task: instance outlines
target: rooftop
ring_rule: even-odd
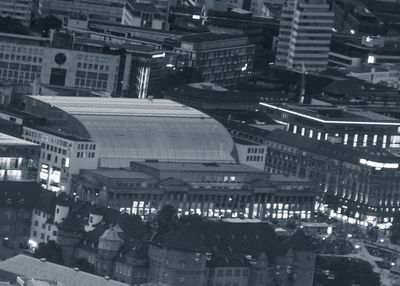
[[[124,98],[61,97],[41,96],[29,96],[27,100],[27,107],[30,112],[47,118],[48,123],[52,120],[51,115],[54,109],[66,113],[65,117],[72,117],[67,123],[63,130],[77,136],[90,139],[94,142],[101,144],[100,163],[101,167],[115,168],[128,167],[130,161],[141,161],[155,159],[162,161],[212,162],[216,161],[234,163],[234,159],[231,155],[234,145],[233,141],[228,132],[221,124],[209,116],[197,110],[170,100],[158,99],[153,100]],[[48,108],[37,108],[40,103]]]
[[[103,278],[103,277],[91,274],[81,271],[77,271],[73,269],[53,263],[45,261],[21,254],[0,262],[0,271],[4,271],[14,273],[17,275],[32,278],[56,281],[58,286],[79,286],[83,285],[88,286],[125,286],[129,285],[120,282]]]
[[[341,144],[336,144],[326,141],[321,141],[316,139],[312,139],[296,134],[281,130],[275,130],[266,137],[266,140],[298,148],[300,150],[306,151],[328,157],[334,158],[359,165],[361,159],[366,159],[364,160],[380,163],[399,163],[400,159],[397,155],[387,150],[379,150],[379,151],[355,149],[349,146]],[[368,165],[366,161],[364,165]]]
[[[241,164],[207,163],[187,163],[165,162],[150,162],[146,162],[134,163],[131,165],[133,168],[142,166],[162,171],[178,171],[183,170],[187,171],[204,172],[239,172],[262,173],[266,173],[262,171],[253,167]]]
[[[185,35],[180,38],[181,42],[199,43],[208,42],[221,41],[239,38],[243,38],[245,36],[240,35],[220,34],[216,34],[208,32],[206,33],[200,33]]]
[[[19,145],[34,146],[38,146],[40,145],[21,139],[20,139],[16,137],[10,136],[6,134],[2,133],[0,133],[0,145],[14,145],[12,146]]]
[[[365,125],[373,124],[374,125],[400,126],[400,121],[388,116],[369,111],[365,111],[361,109],[344,108],[336,106],[325,106],[327,105],[319,106],[314,105],[276,104],[269,104],[261,102],[260,105],[273,110],[277,110],[315,121],[326,124],[342,124]]]
[[[100,168],[102,169],[90,170],[82,170],[83,172],[87,172],[104,177],[111,179],[147,179],[154,178],[144,172],[128,170],[129,169],[122,169],[104,168]]]

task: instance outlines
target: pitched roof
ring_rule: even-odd
[[[21,254],[0,262],[0,270],[1,270],[17,274],[17,275],[32,278],[43,279],[57,281],[57,285],[62,286],[79,286],[83,285],[88,286],[126,286],[127,284],[112,280],[108,280],[100,276],[81,271],[75,271],[74,269],[49,262],[43,262],[39,259]]]
[[[253,223],[249,224],[237,223],[230,223],[219,221],[212,221],[199,218],[186,218],[186,221],[182,223],[177,227],[166,234],[158,235],[153,239],[153,244],[186,251],[206,253],[207,252],[220,255],[240,257],[240,255],[257,255],[264,252],[268,255],[274,255],[278,249],[278,244],[277,237],[272,227],[267,223]]]

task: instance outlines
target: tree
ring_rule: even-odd
[[[89,261],[85,258],[80,258],[76,263],[75,267],[79,268],[79,270],[93,274],[95,274],[95,269],[93,265],[89,263]]]
[[[31,25],[31,29],[36,32],[40,33],[43,36],[48,37],[50,29],[58,29],[62,27],[62,21],[57,18],[57,17],[50,15],[43,18],[39,18],[32,21]]]
[[[64,264],[61,249],[58,245],[56,245],[55,241],[50,241],[47,243],[39,243],[38,247],[35,251],[33,255],[36,258],[46,258],[47,261],[62,265]]]
[[[167,232],[171,230],[176,223],[177,217],[177,210],[174,206],[170,205],[165,205],[159,212],[157,217],[158,223],[158,233],[162,234]]]
[[[26,27],[19,21],[15,19],[13,19],[9,17],[0,17],[0,32],[5,33],[9,33],[26,35],[29,34],[29,33]]]

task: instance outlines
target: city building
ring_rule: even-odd
[[[148,162],[131,162],[131,170],[109,169],[81,170],[79,175],[73,175],[71,191],[81,199],[142,216],[144,219],[156,213],[166,204],[176,206],[179,215],[197,214],[206,217],[234,217],[268,219],[268,218],[285,219],[296,216],[303,219],[314,217],[314,211],[316,190],[310,181],[290,176],[273,175],[269,176],[263,171],[245,165],[220,163],[194,163]]]
[[[274,285],[313,285],[315,255],[310,238],[300,231],[287,239],[277,239],[275,232],[268,223],[237,223],[215,222],[198,219],[188,220],[174,229],[162,235],[156,235],[149,247],[149,282],[171,285],[226,285],[243,286]]]
[[[32,0],[21,0],[17,1],[13,0],[3,0],[0,6],[0,16],[3,17],[9,17],[20,21],[23,25],[28,26],[30,25],[31,17],[31,15],[34,9],[34,1]]]
[[[40,124],[44,124],[45,119],[29,114],[23,112],[23,111],[15,109],[10,106],[3,107],[5,108],[0,108],[0,132],[18,138],[22,138],[23,126],[30,125]]]
[[[331,105],[291,105],[260,103],[261,108],[273,118],[277,122],[285,126],[286,131],[306,137],[338,143],[356,148],[362,148],[371,147],[379,149],[392,148],[399,148],[399,131],[400,123],[397,119],[370,111],[365,111],[359,108],[342,107]]]
[[[0,132],[0,181],[35,181],[37,175],[40,151],[40,146],[37,144],[4,134]]]
[[[203,80],[217,83],[223,86],[233,86],[239,81],[246,77],[251,73],[253,65],[254,45],[248,43],[248,38],[238,35],[234,35],[205,33],[199,34],[191,34],[180,37],[178,46],[174,48],[175,52],[188,55],[188,66],[194,68],[200,72]]]
[[[398,37],[366,36],[353,38],[348,36],[339,36],[336,32],[332,40],[331,50],[329,54],[329,65],[348,67],[346,66],[360,66],[364,64],[400,64],[400,57],[398,53],[399,41]]]
[[[257,109],[260,101],[265,95],[265,93],[254,91],[237,91],[233,92],[217,84],[210,82],[198,82],[194,83],[179,85],[162,92],[163,97],[201,110],[236,110],[251,111]]]
[[[142,27],[160,30],[164,28],[165,24],[159,11],[153,4],[149,3],[139,3],[131,1],[132,8],[133,10],[132,14],[131,25],[137,27]]]
[[[22,182],[0,181],[0,240],[1,244],[6,246],[9,248],[16,248],[25,247],[28,243],[30,235],[30,223],[32,212],[43,189],[36,182]]]
[[[291,175],[309,179],[315,183],[320,189],[319,200],[317,208],[331,216],[341,219],[352,224],[360,224],[366,226],[378,226],[382,228],[389,228],[395,213],[399,211],[400,204],[399,183],[398,179],[400,159],[398,153],[385,150],[376,151],[372,150],[359,150],[346,146],[303,136],[280,130],[276,130],[264,139],[267,149],[265,166],[268,172]]]
[[[289,0],[284,3],[281,18],[276,55],[275,66],[284,68],[310,71],[325,70],[328,64],[328,60],[333,22],[333,12],[331,12],[329,4],[323,0],[307,0],[301,1]]]
[[[13,283],[17,282],[18,277],[31,278],[37,279],[40,284],[34,284],[37,285],[76,285],[99,286],[127,286],[127,284],[109,279],[109,277],[103,277],[74,269],[46,261],[46,259],[38,259],[24,254],[21,254],[0,262],[0,274],[6,276]]]
[[[367,7],[362,1],[354,0],[337,0],[332,2],[332,8],[335,17],[334,26],[336,30],[346,33],[350,32],[351,30],[363,33],[372,34],[379,33],[384,34],[383,27],[379,25],[379,20],[377,16],[367,8]]]
[[[9,81],[19,85],[30,85],[36,80],[46,84],[61,86],[83,88],[101,91],[106,91],[110,93],[115,93],[118,85],[118,75],[120,60],[119,55],[54,48],[49,46],[49,39],[29,36],[9,34],[0,34],[0,79]]]
[[[373,65],[363,65],[365,66],[354,67],[350,67],[346,69],[348,76],[354,77],[362,80],[368,82],[375,84],[380,83],[398,83],[400,79],[400,67],[393,65],[381,65],[377,66]]]
[[[68,192],[68,188],[72,175],[79,173],[79,169],[95,169],[99,167],[113,168],[128,167],[131,161],[158,160],[162,162],[201,162],[234,163],[235,161],[231,154],[234,144],[229,134],[220,123],[203,113],[192,108],[167,100],[155,100],[116,98],[30,96],[26,98],[25,109],[27,113],[46,118],[46,126],[30,126],[24,127],[23,138],[41,144],[42,148],[39,179],[45,187],[56,191],[60,190]]]
[[[58,0],[43,0],[42,7],[42,12],[43,16],[50,15],[56,16],[66,24],[68,23],[68,18],[71,13],[78,14],[83,14],[90,20],[131,25],[132,13],[131,1],[123,0],[118,0],[114,1],[108,0],[104,0],[93,2],[89,2],[80,0],[71,2],[72,1]]]
[[[7,105],[11,103],[12,95],[13,88],[11,83],[2,81],[0,81],[0,105]]]
[[[84,261],[92,268],[92,272],[98,275],[134,285],[139,285],[147,280],[147,241],[152,236],[150,228],[142,224],[140,217],[121,213],[117,210],[103,206],[98,206],[63,194],[56,197],[54,192],[46,191],[40,197],[32,213],[32,219],[30,227],[30,236],[29,243],[32,248],[37,248],[38,244],[54,241],[59,248],[64,265],[71,267],[78,265],[80,261]]]

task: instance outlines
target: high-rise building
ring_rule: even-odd
[[[307,71],[318,70],[324,70],[327,66],[333,20],[333,13],[325,0],[289,0],[285,2],[282,13],[278,43],[275,62],[276,66],[291,69],[302,69],[303,65]]]
[[[0,10],[0,16],[3,17],[10,17],[14,19],[19,20],[23,25],[28,26],[29,26],[31,17],[31,13],[33,8],[33,1],[31,0],[3,0],[1,1]]]
[[[254,45],[248,43],[248,38],[240,35],[235,35],[206,33],[200,34],[191,34],[182,36],[179,40],[179,46],[174,48],[174,51],[183,54],[189,55],[188,65],[197,69],[201,74],[203,80],[217,83],[224,86],[233,86],[240,80],[244,78],[250,74],[253,67]]]

